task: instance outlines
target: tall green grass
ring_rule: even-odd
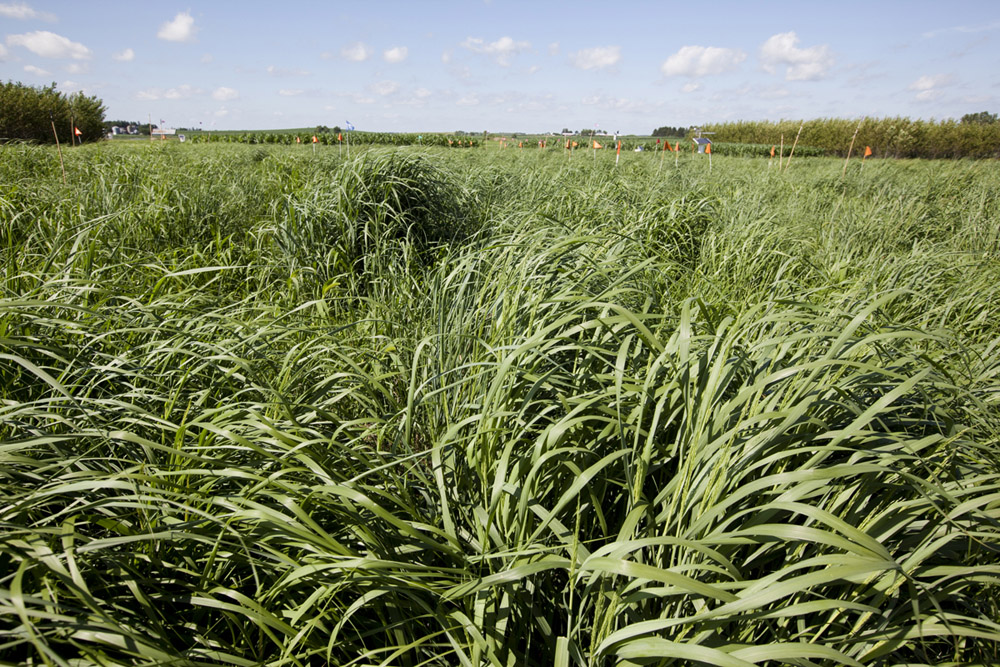
[[[1000,500],[998,170],[988,164],[882,163],[840,177],[841,162],[809,158],[780,175],[759,161],[718,156],[713,167],[686,155],[677,168],[638,153],[613,163],[539,152],[369,151],[346,159],[279,148],[172,146],[88,146],[67,156],[68,188],[45,149],[8,146],[0,155],[0,660],[11,664],[476,665],[792,664],[797,665],[967,665],[999,662]]]

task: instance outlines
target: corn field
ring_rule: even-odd
[[[334,148],[136,142],[86,146],[66,153],[66,185],[53,148],[0,146],[0,663],[26,665],[561,665],[798,665],[988,665],[1000,662],[1000,168],[992,162],[859,161],[802,156],[781,172],[759,157],[670,155],[602,152],[450,150],[446,147],[366,148],[343,156]]]

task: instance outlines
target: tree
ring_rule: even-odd
[[[963,115],[960,122],[963,124],[975,124],[986,125],[993,124],[998,122],[998,115],[995,113],[990,113],[986,111],[976,113],[972,113]]]
[[[679,127],[664,126],[658,128],[653,131],[651,136],[658,137],[684,137],[688,129]]]
[[[69,95],[56,91],[56,83],[43,87],[35,87],[10,81],[0,84],[0,135],[0,141],[19,140],[54,144],[53,123],[60,142],[70,143],[74,126],[80,130],[79,141],[97,141],[105,136],[104,123],[105,108],[101,100],[79,92]]]

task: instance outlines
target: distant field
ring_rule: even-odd
[[[359,665],[983,665],[1000,663],[1000,172],[996,161],[851,161],[799,156],[783,171],[752,147],[739,156],[643,153],[562,149],[354,148],[350,158],[336,147],[114,141],[65,150],[65,184],[55,148],[0,146],[0,662],[12,664]]]

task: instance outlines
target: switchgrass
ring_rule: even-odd
[[[24,664],[462,665],[615,664],[969,665],[998,663],[1000,532],[998,174],[993,164],[881,163],[841,178],[839,160],[801,160],[786,174],[769,173],[763,160],[717,159],[712,175],[694,158],[657,175],[655,158],[628,155],[621,165],[545,152],[369,151],[342,162],[334,154],[233,146],[94,146],[70,153],[66,189],[46,150],[13,146],[0,153],[3,271],[0,298],[0,661]]]

